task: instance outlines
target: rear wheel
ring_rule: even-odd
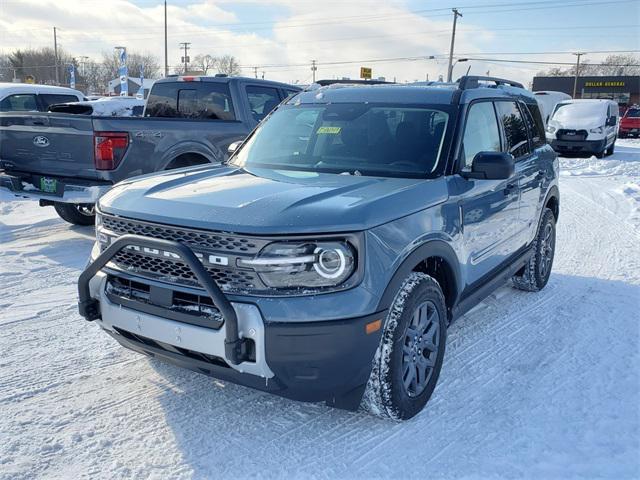
[[[555,251],[555,218],[553,213],[549,208],[545,208],[534,243],[532,247],[533,253],[530,259],[523,269],[513,277],[513,284],[515,288],[526,291],[538,291],[545,287],[548,282],[552,268]]]
[[[444,358],[447,322],[445,301],[441,288],[435,279],[423,273],[411,273],[403,283],[395,297],[386,320],[380,344],[374,358],[371,373],[362,402],[362,408],[379,417],[403,420],[411,418],[422,410],[434,391]]]
[[[95,221],[95,214],[94,205],[90,204],[78,204],[62,203],[56,202],[54,205],[55,210],[62,219],[72,224],[76,225],[87,226],[94,225]]]

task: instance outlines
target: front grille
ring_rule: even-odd
[[[225,233],[211,232],[150,223],[104,215],[102,219],[104,228],[113,232],[118,235],[129,234],[135,234],[154,238],[180,242],[191,247],[215,251],[235,252],[243,254],[255,254],[268,242],[264,240],[242,237]]]
[[[198,286],[198,281],[191,269],[185,264],[178,261],[144,255],[130,250],[122,250],[113,257],[112,262],[121,269],[127,272],[163,281],[180,283],[185,285]],[[240,291],[256,289],[260,281],[255,272],[244,270],[235,270],[212,267],[204,267],[222,290],[231,291]]]
[[[589,133],[585,130],[579,130],[559,129],[556,135],[559,140],[570,141],[585,141]]]
[[[248,293],[262,290],[266,288],[255,271],[236,267],[239,258],[252,258],[270,241],[260,238],[246,237],[220,232],[212,232],[151,223],[106,215],[102,215],[102,227],[117,236],[128,234],[132,234],[178,242],[191,248],[198,254],[202,254],[202,264],[222,291],[233,293]],[[175,258],[163,256],[151,255],[143,250],[127,248],[120,251],[111,259],[110,266],[137,276],[194,287],[201,288],[197,279],[188,265]],[[209,253],[224,257],[226,265],[214,265],[207,260]]]

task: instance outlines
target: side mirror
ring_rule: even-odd
[[[614,116],[612,116],[608,118],[606,122],[606,126],[615,126],[617,123],[617,118]]]
[[[463,172],[463,176],[469,178],[493,180],[508,179],[514,174],[515,162],[513,155],[503,152],[484,151],[477,153],[473,159],[472,164],[471,172]]]
[[[235,153],[242,143],[242,141],[238,141],[231,143],[228,147],[227,152],[229,156],[233,155]]]

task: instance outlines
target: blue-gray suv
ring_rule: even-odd
[[[79,280],[80,312],[128,348],[202,373],[297,400],[318,402],[352,410],[360,407],[376,415],[396,419],[409,419],[424,407],[435,387],[444,358],[447,327],[507,280],[521,290],[538,291],[547,284],[552,266],[559,209],[558,160],[546,141],[542,118],[534,96],[517,83],[499,78],[466,76],[453,84],[413,85],[329,85],[288,98],[250,134],[225,165],[193,167],[140,177],[120,183],[101,198],[97,207],[97,240],[89,263]]]

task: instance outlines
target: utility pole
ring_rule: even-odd
[[[53,30],[54,42],[55,72],[55,77],[56,85],[60,85],[59,78],[58,59],[57,38],[57,29],[54,25]]]
[[[576,68],[574,81],[573,94],[573,99],[577,98],[576,97],[577,92],[577,88],[579,73],[580,61],[580,57],[585,54],[582,52],[575,52],[577,53],[573,53],[573,55],[577,56]]]
[[[167,4],[166,0],[164,2],[164,63],[165,77],[168,77],[169,73],[168,60],[167,33]]]
[[[188,54],[189,46],[192,42],[183,42],[179,44],[181,48],[184,48],[184,55],[182,59],[184,64],[184,74],[187,74],[188,68],[189,59]]]
[[[258,76],[258,67],[256,66],[252,67],[254,68],[254,76],[257,80]]]
[[[452,66],[454,50],[455,39],[457,20],[458,16],[462,17],[462,14],[455,8],[453,8],[452,11],[454,15],[452,34],[451,41],[448,66],[447,82],[452,82]]]
[[[312,64],[311,69],[313,77],[313,83],[315,83],[316,79],[316,70],[317,72],[316,60],[312,60]]]

